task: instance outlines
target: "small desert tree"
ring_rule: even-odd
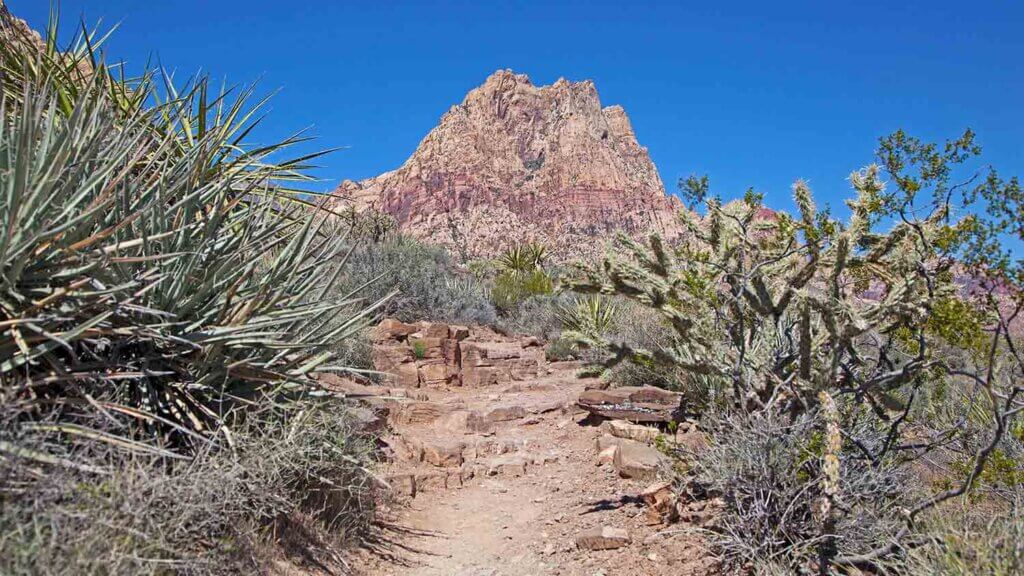
[[[646,246],[622,236],[617,251],[597,267],[581,267],[570,285],[578,292],[624,295],[656,310],[675,331],[674,345],[658,350],[635,349],[626,344],[579,333],[580,344],[607,350],[607,366],[629,359],[672,364],[715,384],[732,414],[773,413],[793,419],[811,415],[821,424],[813,438],[813,473],[800,475],[813,533],[804,534],[814,557],[797,561],[827,574],[833,565],[869,565],[895,553],[916,537],[915,520],[925,511],[970,489],[1004,436],[1011,418],[1024,408],[1020,399],[1022,362],[1011,331],[1023,303],[1017,288],[1021,272],[999,240],[1005,232],[1021,234],[1021,192],[1016,180],[1002,181],[994,171],[953,183],[964,162],[980,153],[971,131],[939,148],[898,132],[881,140],[877,163],[853,173],[849,179],[857,195],[847,203],[852,214],[844,223],[816,205],[806,182],[793,184],[797,216],[767,210],[760,195],[750,190],[742,200],[726,204],[709,193],[708,178],[689,177],[681,186],[693,207],[701,203],[707,210],[703,218],[683,213],[690,239],[673,249],[653,235]],[[944,490],[928,493],[901,507],[900,527],[882,544],[850,545],[837,535],[837,521],[851,512],[841,491],[843,472],[854,464],[875,469],[907,463],[957,441],[972,447],[965,473]],[[919,426],[920,400],[933,387],[953,382],[967,392],[961,414],[985,424],[985,432],[965,439],[961,420],[941,429]],[[960,217],[958,210],[971,203],[983,209]]]

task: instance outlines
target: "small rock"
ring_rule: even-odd
[[[631,539],[627,531],[623,529],[604,526],[598,528],[592,529],[577,535],[575,541],[578,548],[588,550],[608,550],[620,548],[631,544]]]
[[[612,445],[601,451],[598,456],[597,463],[598,466],[602,466],[608,464],[613,464],[619,447]]]
[[[529,463],[526,458],[519,456],[502,456],[490,459],[487,463],[487,474],[490,476],[499,475],[517,477],[525,475]]]
[[[461,442],[448,442],[439,441],[435,442],[425,442],[423,446],[423,460],[438,467],[454,467],[463,465],[463,451],[466,447],[465,443]]]

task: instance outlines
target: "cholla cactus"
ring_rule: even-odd
[[[842,387],[857,381],[866,397],[879,400],[931,365],[924,357],[888,379],[869,376],[877,371],[853,354],[856,340],[870,333],[885,333],[899,326],[920,324],[934,299],[952,291],[953,285],[936,281],[951,263],[940,258],[923,266],[919,253],[936,253],[929,245],[936,223],[916,224],[913,235],[903,223],[885,235],[872,235],[867,218],[858,215],[870,201],[863,194],[855,203],[855,218],[848,226],[817,211],[806,183],[795,184],[794,195],[800,211],[800,219],[767,210],[757,194],[724,206],[710,201],[704,223],[691,223],[692,238],[671,253],[655,235],[647,248],[625,237],[618,238],[622,253],[607,258],[601,268],[583,268],[569,284],[577,292],[625,295],[657,310],[676,330],[676,347],[657,351],[631,350],[616,342],[583,342],[608,349],[611,363],[633,356],[679,364],[692,371],[716,376],[730,385],[736,405],[759,407],[781,400],[808,405],[816,404],[818,390]],[[856,289],[852,279],[857,274],[867,274],[880,293],[870,299]],[[869,250],[854,251],[852,247],[868,244]],[[865,191],[876,184],[874,180],[864,183]]]
[[[726,204],[707,196],[706,180],[696,181],[707,212],[702,219],[688,213],[681,215],[691,237],[673,249],[655,235],[644,245],[619,236],[616,250],[598,266],[581,266],[566,284],[578,292],[625,296],[656,310],[675,331],[675,345],[661,350],[641,350],[591,334],[575,334],[580,344],[606,350],[606,366],[630,359],[665,362],[716,381],[734,410],[776,410],[787,413],[821,412],[827,425],[819,514],[824,529],[835,512],[841,481],[840,458],[848,418],[876,418],[874,429],[886,430],[886,442],[872,447],[854,437],[847,439],[858,447],[857,456],[877,465],[903,446],[905,424],[917,394],[941,372],[996,386],[983,368],[968,376],[935,351],[941,347],[961,345],[942,310],[978,310],[974,303],[954,307],[962,292],[954,281],[954,266],[963,266],[967,251],[985,240],[993,254],[992,234],[971,234],[982,226],[952,222],[950,167],[977,152],[970,132],[941,150],[898,133],[881,141],[879,163],[850,175],[856,197],[848,203],[852,216],[844,223],[816,206],[809,186],[801,180],[792,187],[798,217],[765,209],[762,196],[749,191],[743,199]],[[1004,422],[1019,410],[1019,386],[992,393],[993,422]],[[966,326],[992,326],[995,342],[1008,337],[1007,323],[1017,312],[1003,312]],[[1006,184],[992,175],[979,193],[996,199],[1002,185],[1008,198],[1021,198],[1015,179]],[[908,529],[919,512],[970,487],[967,482],[908,513]],[[974,269],[980,278],[999,273],[1004,280],[985,284],[1006,287],[1015,275],[990,267]],[[996,443],[1006,427],[999,423],[992,432]],[[988,453],[979,452],[974,463],[983,467]],[[834,560],[858,563],[861,559],[843,558],[841,552]],[[884,172],[891,180],[892,191],[881,179]],[[1016,355],[1014,346],[1005,346],[1005,353]],[[825,565],[832,560],[832,553],[823,555]]]

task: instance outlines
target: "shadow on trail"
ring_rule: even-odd
[[[641,509],[644,506],[643,501],[639,496],[631,495],[624,495],[617,500],[613,499],[603,499],[594,501],[586,505],[588,507],[579,515],[583,515],[612,510],[618,509],[630,505]]]

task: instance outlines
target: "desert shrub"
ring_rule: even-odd
[[[709,437],[708,447],[689,461],[698,484],[710,494],[725,500],[725,507],[716,522],[714,537],[725,567],[740,573],[745,566],[768,567],[790,574],[805,573],[817,562],[820,540],[820,504],[824,475],[822,461],[825,445],[820,418],[813,414],[803,414],[794,419],[770,410],[744,414],[712,411],[702,420]],[[889,462],[874,466],[852,453],[844,453],[839,462],[842,505],[835,518],[835,531],[843,536],[838,542],[840,554],[853,556],[869,552],[880,542],[892,540],[902,526],[902,510],[912,499],[912,485],[907,472]]]
[[[0,172],[3,186],[0,260],[6,272],[0,282],[5,294],[1,402],[23,407],[26,415],[60,405],[69,424],[81,410],[112,410],[129,431],[186,451],[196,447],[193,431],[205,436],[267,394],[315,388],[309,372],[332,364],[331,344],[360,330],[369,313],[351,301],[329,301],[317,289],[319,279],[332,274],[345,247],[339,240],[319,233],[326,218],[271,183],[302,177],[297,162],[266,163],[266,154],[281,154],[288,141],[249,153],[237,141],[249,117],[244,91],[235,102],[213,97],[203,77],[165,104],[126,109],[109,94],[118,80],[97,70],[65,105],[49,78],[28,78],[20,96],[4,95],[0,115]],[[161,95],[147,79],[123,87],[160,102]],[[9,51],[2,52],[4,68],[17,65]],[[328,328],[327,319],[346,318],[338,328]]]
[[[421,340],[412,340],[412,349],[413,353],[416,358],[421,359],[425,357],[427,349],[425,343]]]
[[[940,576],[1008,576],[1024,573],[1024,493],[1018,491],[1008,505],[995,509],[991,506],[980,505],[976,502],[963,502],[946,507],[928,519],[930,531],[940,544],[931,546],[921,546],[911,549],[904,567],[907,573]]]
[[[547,340],[557,339],[562,332],[562,324],[559,315],[559,310],[568,300],[567,296],[559,294],[548,294],[530,297],[524,300],[517,306],[498,319],[497,326],[506,333],[531,335]]]
[[[371,302],[379,301],[392,292],[397,292],[382,308],[385,314],[407,322],[423,320],[431,320],[473,324],[492,324],[496,318],[495,311],[488,299],[487,291],[483,284],[472,275],[458,269],[447,252],[441,247],[428,245],[406,236],[398,235],[379,242],[370,242],[356,248],[348,259],[344,272],[331,292],[341,297],[351,294]],[[364,285],[372,279],[371,285]]]
[[[572,339],[560,337],[556,337],[549,342],[545,348],[545,356],[548,361],[560,361],[577,359],[579,354],[579,350]]]
[[[616,323],[614,331],[604,334],[609,339],[623,342],[632,347],[650,350],[664,350],[671,349],[673,342],[673,330],[657,313],[628,299],[618,298],[618,313],[620,320]],[[685,372],[670,364],[638,360],[634,362],[620,362],[611,367],[609,377],[615,385],[628,386],[637,386],[650,385],[673,390],[683,390],[685,381]]]
[[[491,281],[491,301],[497,310],[505,317],[517,316],[520,305],[533,298],[554,294],[555,285],[554,278],[544,267],[546,256],[546,247],[536,243],[527,243],[509,247],[492,264],[495,275]]]
[[[100,475],[62,466],[45,466],[45,479],[40,480],[10,460],[0,460],[0,481],[6,487],[18,486],[18,490],[5,490],[0,500],[0,574],[47,574],[222,574],[257,573],[282,553],[297,565],[339,566],[338,551],[368,536],[374,512],[374,479],[361,467],[370,445],[356,434],[343,406],[305,404],[235,429],[233,449],[204,448],[193,459],[176,461],[111,451],[108,445],[85,443],[59,455],[63,459],[104,470]],[[9,428],[0,434],[0,441],[23,442],[27,438],[11,438]],[[61,442],[58,438],[34,438],[38,442]]]
[[[552,294],[554,290],[554,283],[551,277],[542,270],[538,269],[527,272],[517,272],[505,271],[500,273],[494,278],[491,290],[491,301],[495,307],[504,314],[509,315],[514,314],[519,305],[531,298]]]
[[[547,256],[547,248],[538,243],[530,242],[512,246],[505,250],[498,258],[496,264],[500,270],[516,274],[523,274],[532,272],[539,269],[543,269]]]
[[[1017,477],[1008,439],[1024,406],[1024,358],[1016,341],[1024,299],[1020,287],[1024,269],[1002,241],[1007,231],[1024,240],[1019,217],[1024,196],[1016,179],[1003,180],[991,169],[954,185],[952,174],[980,152],[970,131],[942,146],[922,142],[900,131],[880,140],[877,163],[851,174],[850,218],[843,222],[815,205],[809,186],[799,181],[793,186],[797,216],[771,211],[754,190],[728,205],[710,194],[706,177],[685,180],[684,195],[707,210],[703,219],[681,213],[690,238],[669,249],[656,234],[645,245],[620,235],[617,248],[598,266],[582,266],[564,284],[583,294],[620,295],[652,310],[672,332],[670,346],[652,349],[604,335],[574,333],[578,345],[601,350],[607,367],[628,359],[646,365],[661,364],[683,371],[687,381],[699,377],[719,400],[715,407],[742,417],[818,428],[815,435],[779,430],[787,457],[752,469],[748,483],[726,466],[709,469],[708,480],[753,486],[752,496],[729,498],[726,514],[738,519],[725,542],[747,542],[746,551],[726,546],[727,554],[784,567],[828,572],[843,568],[880,570],[922,539],[920,517],[986,482],[1013,486]],[[786,495],[788,512],[811,511],[810,522],[769,549],[773,515],[743,515],[771,503],[757,498],[773,489]],[[891,515],[890,492],[858,488],[890,468],[907,501],[899,515]],[[943,482],[920,483],[922,491],[911,490],[910,474],[935,475],[924,462],[960,463],[937,470]],[[801,474],[791,459],[798,447],[811,450],[820,473]],[[851,509],[869,515],[864,526],[884,528],[877,539],[845,524]],[[943,406],[948,418],[928,418]],[[719,427],[713,434],[728,434],[728,427]],[[943,404],[952,392],[958,400]]]

